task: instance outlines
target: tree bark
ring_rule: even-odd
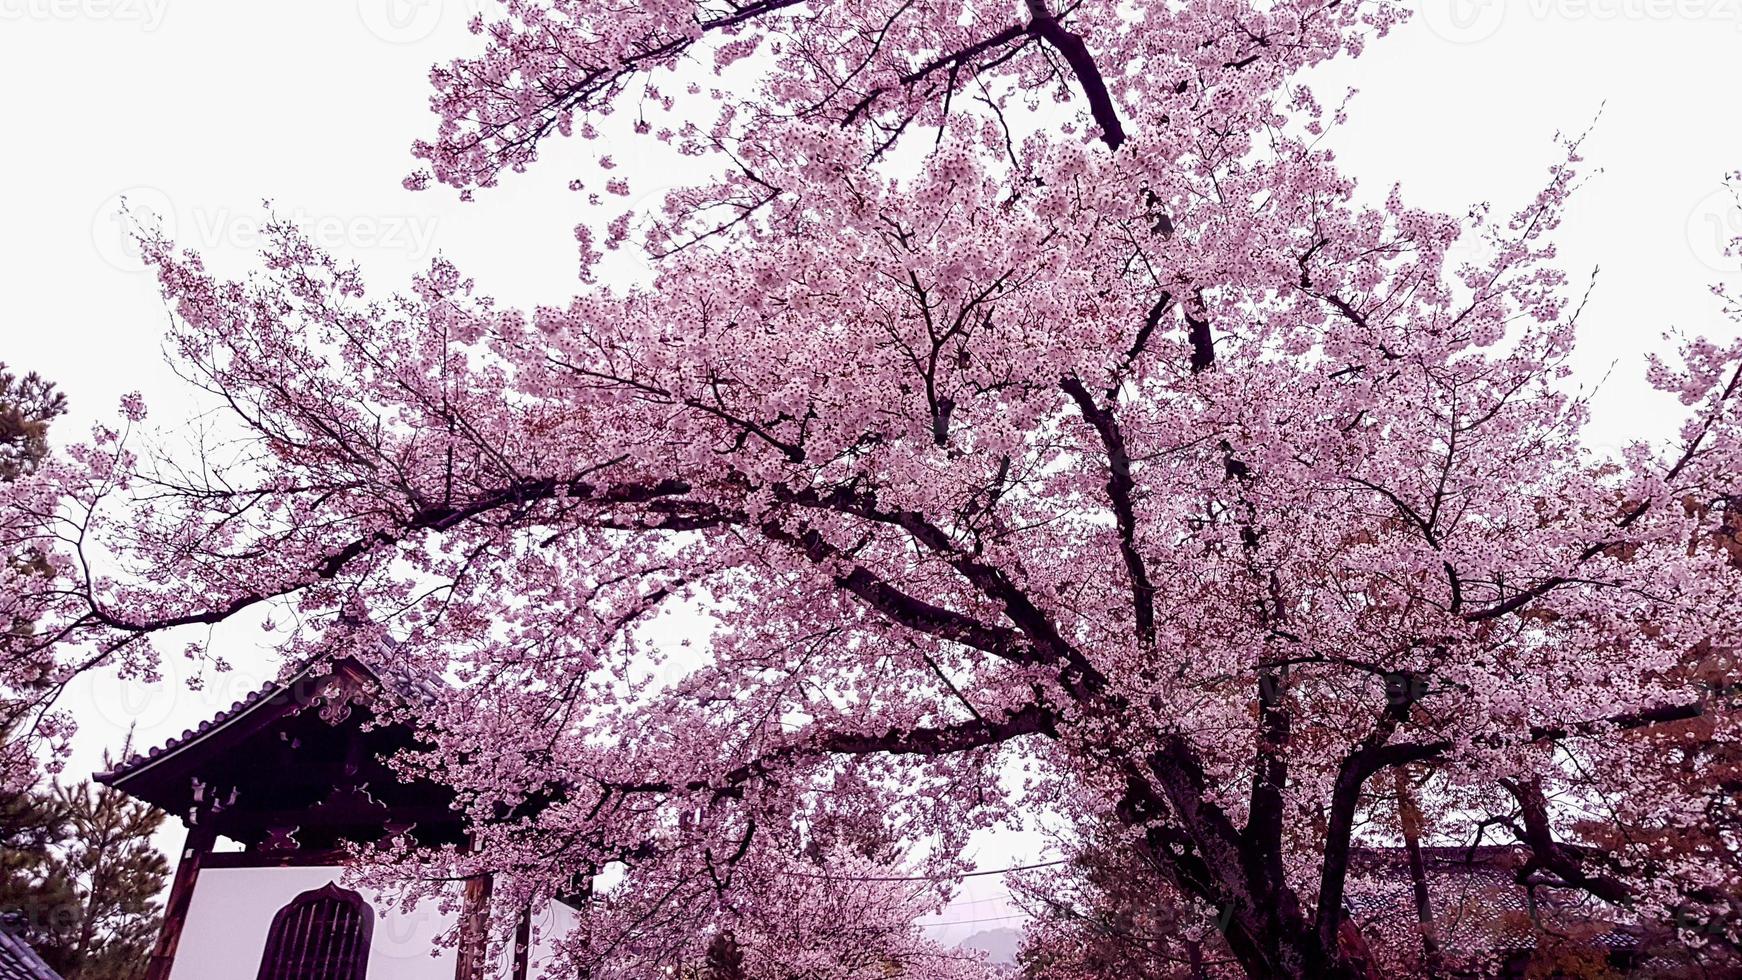
[[[1441,958],[1430,893],[1420,841],[1420,833],[1423,820],[1406,767],[1399,766],[1393,771],[1398,799],[1398,813],[1408,860],[1418,921],[1420,929],[1423,955],[1423,973],[1430,980],[1438,980],[1441,968]]]

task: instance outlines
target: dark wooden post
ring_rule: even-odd
[[[592,934],[592,913],[595,869],[589,862],[584,872],[570,883],[574,885],[579,908],[579,920],[578,927],[582,932],[583,957],[590,957],[590,949]],[[591,980],[592,974],[590,958],[577,963],[577,980]]]
[[[201,865],[215,844],[216,833],[208,817],[202,822],[203,814],[195,814],[187,836],[165,906],[163,921],[158,938],[147,964],[144,980],[168,980]]]
[[[465,884],[455,971],[455,980],[481,980],[485,975],[484,969],[488,959],[488,919],[493,880],[489,874],[485,873],[468,879]]]
[[[531,928],[532,910],[530,905],[522,911],[516,930],[512,974],[512,980],[528,980],[531,938]]]

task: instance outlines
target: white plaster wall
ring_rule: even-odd
[[[343,870],[337,867],[292,867],[284,868],[203,868],[197,881],[169,980],[251,980],[257,973],[271,922],[277,911],[301,893],[338,880]],[[368,889],[357,889],[376,910],[367,973],[368,980],[452,980],[455,968],[453,950],[443,949],[434,957],[434,938],[452,924],[453,916],[439,915],[434,902],[426,901],[408,914],[396,913]]]
[[[580,914],[569,906],[558,902],[548,903],[542,913],[535,913],[531,921],[533,937],[532,949],[528,965],[528,980],[539,980],[544,977],[571,977],[575,975],[573,970],[565,969],[568,965],[568,958],[557,955],[554,942],[568,936],[579,922]]]
[[[558,902],[549,902],[531,916],[532,947],[528,960],[527,980],[570,980],[577,975],[567,957],[560,954],[556,943],[569,935],[579,922],[579,913],[569,906]],[[505,980],[512,977],[513,953],[512,943],[506,943],[494,964],[495,976]],[[498,941],[513,936],[514,924],[496,923]]]

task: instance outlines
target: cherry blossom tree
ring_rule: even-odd
[[[60,571],[46,548],[41,515],[54,513],[59,500],[51,482],[32,475],[0,483],[0,664],[5,695],[0,702],[0,792],[9,796],[27,791],[40,775],[39,756],[57,757],[64,748],[64,728],[57,724],[43,692],[45,675],[55,658],[38,634],[38,623],[47,601],[45,592],[53,587]]]
[[[1406,15],[1384,0],[1007,3],[512,0],[476,28],[478,51],[432,72],[438,125],[408,183],[480,193],[567,138],[657,143],[695,163],[695,184],[577,231],[583,287],[567,304],[516,310],[440,259],[402,295],[380,294],[285,223],[274,224],[259,273],[234,281],[149,233],[144,244],[173,310],[176,365],[227,409],[242,438],[200,460],[157,456],[99,530],[127,574],[88,582],[76,625],[126,653],[140,636],[260,610],[297,624],[286,655],[382,654],[453,679],[453,698],[420,715],[438,748],[420,761],[459,788],[482,848],[451,861],[513,875],[524,898],[610,882],[582,956],[597,976],[635,975],[676,942],[699,962],[709,934],[775,897],[828,800],[876,815],[940,881],[963,871],[966,837],[1041,808],[1086,827],[1117,826],[1122,844],[1221,922],[1228,954],[1252,977],[1352,977],[1345,913],[1351,848],[1396,767],[1434,773],[1419,802],[1432,834],[1515,833],[1540,873],[1644,917],[1664,911],[1666,892],[1634,878],[1625,841],[1593,857],[1569,807],[1623,796],[1656,762],[1651,742],[1614,735],[1702,716],[1712,702],[1679,669],[1692,650],[1734,649],[1739,572],[1712,537],[1742,501],[1742,341],[1667,338],[1648,376],[1683,408],[1657,440],[1607,455],[1586,446],[1587,399],[1569,376],[1580,304],[1551,243],[1582,161],[1568,137],[1533,201],[1456,217],[1362,197],[1320,140],[1339,119],[1302,80],[1307,68],[1358,53]],[[574,185],[630,201],[637,179],[603,154]],[[710,628],[676,650],[656,627],[672,607],[705,610]],[[1731,872],[1671,864],[1696,893],[1735,894]],[[645,252],[649,281],[615,280],[608,253]],[[1450,264],[1447,250],[1468,237],[1486,241],[1482,263]],[[1664,802],[1677,819],[1702,820],[1701,793]]]
[[[21,797],[33,790],[46,771],[58,770],[74,728],[71,718],[55,704],[66,683],[96,662],[113,658],[125,669],[148,669],[153,657],[136,630],[107,636],[109,643],[94,655],[64,641],[89,633],[89,590],[76,579],[83,562],[86,532],[101,529],[95,506],[124,485],[133,460],[122,446],[123,433],[99,425],[90,441],[56,455],[47,438],[51,424],[67,411],[66,397],[36,373],[14,374],[0,362],[0,795]],[[123,412],[135,416],[144,410],[135,395],[124,400]]]
[[[944,949],[925,935],[917,919],[936,914],[945,898],[937,882],[895,880],[890,867],[853,854],[831,855],[823,863],[771,868],[773,875],[742,892],[754,898],[754,907],[735,907],[729,936],[742,959],[742,977],[775,980],[831,977],[876,980],[890,976],[913,976],[953,980],[987,976],[976,954]]]
[[[1099,828],[1074,828],[1071,853],[1064,863],[1011,876],[1012,893],[1031,913],[1018,957],[1022,976],[1031,980],[1075,980],[1111,976],[1148,980],[1171,980],[1231,974],[1232,961],[1220,939],[1216,911],[1206,904],[1189,900],[1173,886],[1169,870],[1147,863],[1144,855],[1127,843],[1116,821],[1107,821]]]

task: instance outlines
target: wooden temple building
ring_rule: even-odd
[[[386,676],[352,658],[308,665],[282,681],[267,684],[182,737],[96,776],[98,780],[179,817],[188,829],[145,980],[525,980],[543,975],[555,954],[552,944],[578,922],[577,911],[559,902],[523,914],[513,947],[492,958],[479,939],[491,888],[488,879],[454,884],[450,903],[427,899],[409,912],[343,882],[348,844],[368,844],[404,834],[424,846],[464,845],[467,834],[447,787],[395,773],[383,760],[413,744],[413,731],[402,723],[376,723],[384,699],[431,699],[439,681]],[[461,943],[439,943],[459,923]]]

